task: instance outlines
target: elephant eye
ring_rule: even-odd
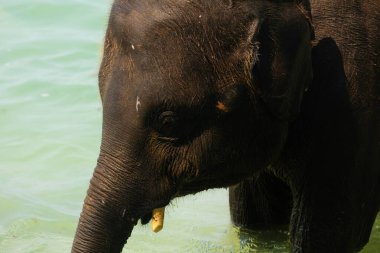
[[[180,121],[178,116],[175,112],[171,111],[167,111],[163,112],[159,115],[158,120],[157,130],[159,133],[159,139],[163,140],[172,141],[177,140],[179,137],[179,130],[180,132],[179,121]]]

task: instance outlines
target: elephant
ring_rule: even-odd
[[[231,217],[233,224],[248,228],[288,224],[292,253],[340,253],[357,252],[367,243],[380,203],[380,2],[376,0],[357,1],[293,0],[114,0],[105,37],[104,52],[99,74],[99,87],[103,110],[103,129],[99,156],[83,206],[72,248],[73,253],[85,252],[110,253],[121,252],[136,223],[148,224],[155,210],[167,206],[173,199],[213,188],[229,188]]]

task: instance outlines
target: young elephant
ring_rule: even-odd
[[[103,107],[103,132],[100,156],[86,198],[72,249],[72,253],[87,252],[108,253],[121,251],[138,220],[145,224],[151,219],[153,210],[166,206],[174,198],[212,188],[233,186],[230,190],[232,218],[236,224],[249,227],[259,224],[290,222],[292,252],[355,252],[367,242],[380,202],[380,75],[378,54],[380,45],[380,5],[377,0],[357,1],[297,0],[114,0],[105,41],[104,54],[99,76],[99,84]],[[267,195],[266,215],[258,214],[255,183],[260,181]],[[277,200],[281,200],[281,206],[275,205]]]

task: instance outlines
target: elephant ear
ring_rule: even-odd
[[[311,53],[311,41],[313,38],[313,30],[308,20],[303,19],[290,22],[279,22],[273,25],[273,21],[264,20],[259,33],[255,37],[259,45],[259,61],[253,66],[252,73],[252,78],[257,90],[258,95],[267,110],[277,119],[290,121],[296,118],[300,110],[303,94],[311,82],[313,77]]]

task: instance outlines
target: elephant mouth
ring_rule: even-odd
[[[140,218],[141,224],[144,225],[148,224],[150,221],[152,224],[152,231],[156,233],[161,231],[163,227],[164,223],[165,209],[165,207],[161,207],[163,208],[158,208],[154,209],[150,212],[144,215]]]
[[[153,209],[152,211],[142,216],[140,219],[141,224],[144,225],[148,224],[151,220],[153,216],[152,213],[153,213]]]
[[[174,196],[176,196],[174,191],[158,201],[149,202],[150,204],[146,203],[146,205],[144,209],[146,211],[140,212],[145,214],[139,216],[138,220],[140,220],[141,225],[146,225],[149,223],[153,224],[152,225],[152,231],[154,232],[158,232],[162,230],[163,226],[165,207],[169,205]]]
[[[236,184],[240,182],[242,178],[245,178],[251,174],[244,171],[240,171],[240,173],[236,173],[232,175],[226,170],[216,169],[214,170],[219,172],[218,176],[211,174],[200,174],[197,178],[193,178],[188,181],[184,181],[176,185],[175,189],[168,194],[167,192],[165,195],[165,200],[161,199],[161,201],[155,201],[155,203],[150,202],[149,207],[151,208],[147,208],[142,216],[140,216],[140,221],[141,225],[146,225],[151,223],[153,232],[159,232],[163,228],[165,207],[170,204],[171,201],[176,198],[183,197],[190,194],[195,194],[202,191],[213,188],[223,188],[231,186]]]

